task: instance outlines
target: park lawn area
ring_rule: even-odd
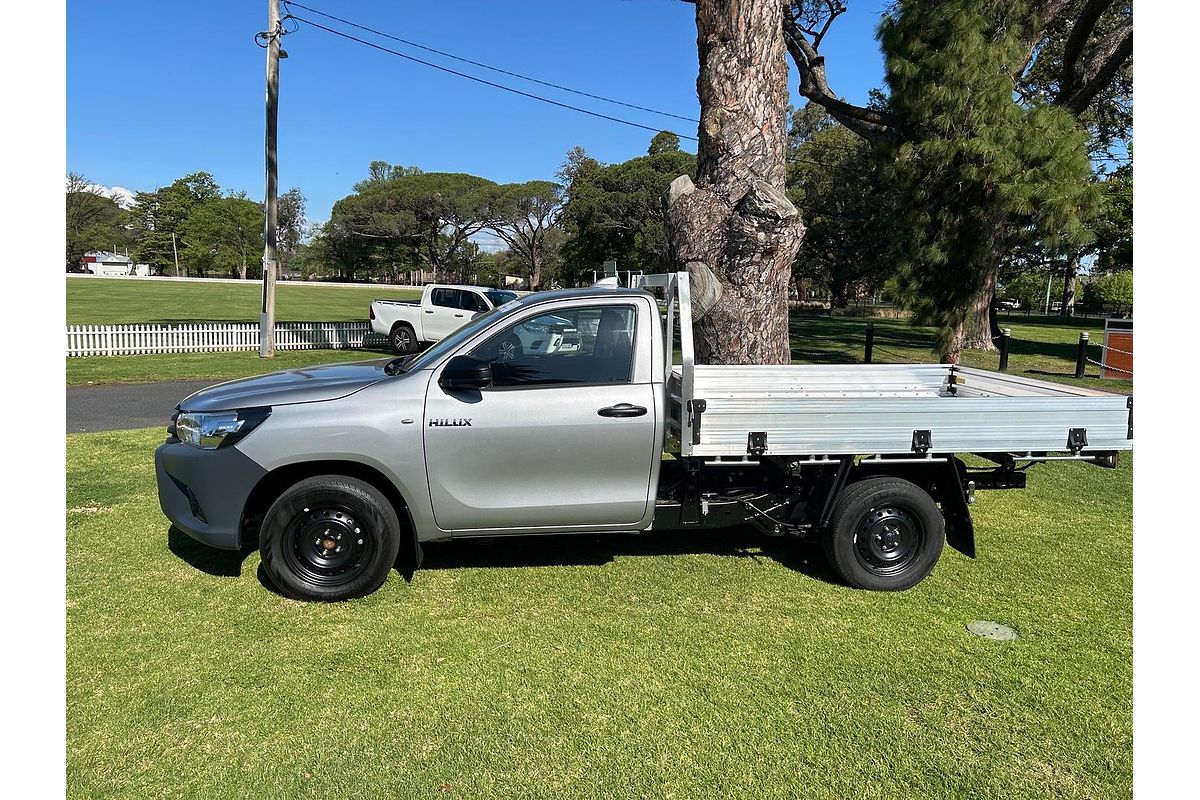
[[[174,323],[208,321],[258,322],[260,313],[261,283],[252,280],[239,284],[219,282],[204,283],[164,281],[160,282],[95,278],[73,278],[66,281],[66,324]],[[279,321],[366,321],[371,300],[378,298],[409,300],[419,298],[421,291],[374,285],[348,287],[286,282],[278,282],[275,313]]]
[[[911,326],[906,320],[832,317],[821,314],[794,312],[791,316],[791,340],[794,363],[863,363],[866,325],[870,322],[875,326],[874,363],[936,362],[933,328]],[[1081,330],[1090,333],[1089,357],[1101,362],[1104,320],[1086,320],[1077,318],[1035,317],[1028,319],[1021,315],[1011,317],[1001,316],[999,324],[1012,330],[1008,373],[1118,393],[1132,393],[1132,380],[1100,379],[1100,367],[1089,363],[1084,379],[1074,379],[1077,344]],[[995,370],[1000,366],[998,352],[965,351],[961,361],[966,366]]]
[[[282,370],[302,368],[322,364],[396,357],[390,350],[376,349],[350,350],[323,349],[280,351],[271,359],[261,359],[257,351],[163,354],[66,358],[66,386],[185,380],[227,380]]]
[[[1131,796],[1132,657],[1131,458],[1114,471],[1063,462],[1032,468],[1026,492],[984,492],[974,509],[980,555],[974,562],[948,549],[931,577],[905,594],[867,593],[838,585],[813,548],[747,531],[461,542],[426,546],[426,566],[408,583],[397,573],[372,597],[330,606],[284,600],[260,582],[257,552],[223,554],[171,533],[155,499],[152,452],[163,433],[155,429],[67,436],[66,561],[66,776],[68,797],[792,798],[1120,798]],[[980,618],[1014,625],[1021,639],[998,643],[970,635],[964,625]]]

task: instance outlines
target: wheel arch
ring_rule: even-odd
[[[243,508],[239,533],[239,542],[242,547],[257,546],[261,522],[272,503],[289,487],[302,480],[319,475],[343,475],[359,479],[375,487],[391,502],[411,544],[414,569],[420,563],[421,551],[408,501],[399,487],[385,474],[373,466],[353,460],[323,459],[290,463],[276,468],[260,478],[251,491]]]
[[[893,477],[911,481],[931,496],[940,506],[946,525],[946,543],[969,558],[976,558],[974,527],[968,503],[966,467],[963,461],[951,454],[940,454],[944,461],[934,461],[928,464],[900,463],[891,464],[885,459],[878,462],[860,461],[851,473],[847,486],[871,477]]]

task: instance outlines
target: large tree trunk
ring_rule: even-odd
[[[1063,293],[1060,311],[1060,316],[1069,317],[1074,315],[1079,259],[1075,254],[1068,259],[1065,269]]]
[[[788,106],[787,69],[782,31],[783,5],[777,0],[696,0],[696,18],[700,67],[697,83],[701,114],[696,182],[684,175],[674,181],[666,199],[666,219],[672,259],[676,269],[687,269],[694,279],[698,299],[697,358],[701,363],[727,364],[790,363],[787,292],[793,263],[804,232],[800,214],[785,195],[786,110]]]

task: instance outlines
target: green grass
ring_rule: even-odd
[[[1092,344],[1088,355],[1099,362],[1103,340],[1103,321],[1046,317],[1027,320],[1022,316],[1002,317],[1000,326],[1013,330],[1008,373],[1120,393],[1132,393],[1132,380],[1099,379],[1100,367],[1089,364],[1084,379],[1074,379],[1077,344],[1080,331],[1089,331]],[[864,357],[866,320],[806,313],[793,313],[791,317],[791,337],[794,362],[799,363],[861,363]],[[936,362],[932,329],[912,326],[905,320],[875,319],[874,363]],[[963,365],[998,370],[998,352],[965,351],[962,360]]]
[[[74,278],[66,282],[67,324],[168,323],[206,321],[259,321],[262,285],[251,280],[243,284],[112,280],[93,278]],[[294,284],[281,281],[277,286],[276,307],[277,320],[286,321],[367,320],[370,301],[375,298],[412,299],[419,297],[420,291],[370,285],[352,287]]]
[[[259,582],[257,554],[222,554],[170,533],[155,500],[151,454],[162,432],[151,430],[67,436],[67,784],[69,797],[870,798],[1119,798],[1131,795],[1131,462],[1112,472],[1074,463],[1034,467],[1028,491],[982,493],[975,509],[981,558],[973,562],[948,549],[931,577],[906,594],[873,594],[840,587],[810,548],[748,532],[530,539],[433,545],[410,585],[396,574],[372,597],[327,607],[284,600]],[[963,626],[974,619],[998,620],[1018,627],[1022,639],[1004,644],[975,638]]]

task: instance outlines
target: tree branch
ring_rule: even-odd
[[[783,14],[783,27],[785,44],[798,70],[800,79],[799,88],[801,95],[823,107],[846,128],[872,142],[877,141],[888,135],[892,125],[891,120],[881,112],[848,103],[836,96],[829,87],[824,56],[819,53],[816,46],[805,37],[805,32],[796,21],[794,6]],[[823,37],[834,17],[841,13],[840,9],[832,14],[818,34]]]
[[[1088,67],[1095,67],[1095,72],[1089,76],[1085,70],[1083,85],[1071,94],[1067,95],[1060,94],[1055,103],[1067,109],[1077,116],[1083,112],[1100,91],[1110,83],[1122,66],[1132,55],[1133,40],[1132,25],[1128,25],[1123,37],[1109,45],[1112,49],[1106,54],[1097,51],[1088,61]]]
[[[1062,59],[1062,68],[1059,80],[1059,97],[1069,97],[1076,92],[1079,79],[1079,66],[1087,41],[1091,36],[1101,15],[1111,6],[1114,0],[1088,0],[1073,24],[1065,42]]]

